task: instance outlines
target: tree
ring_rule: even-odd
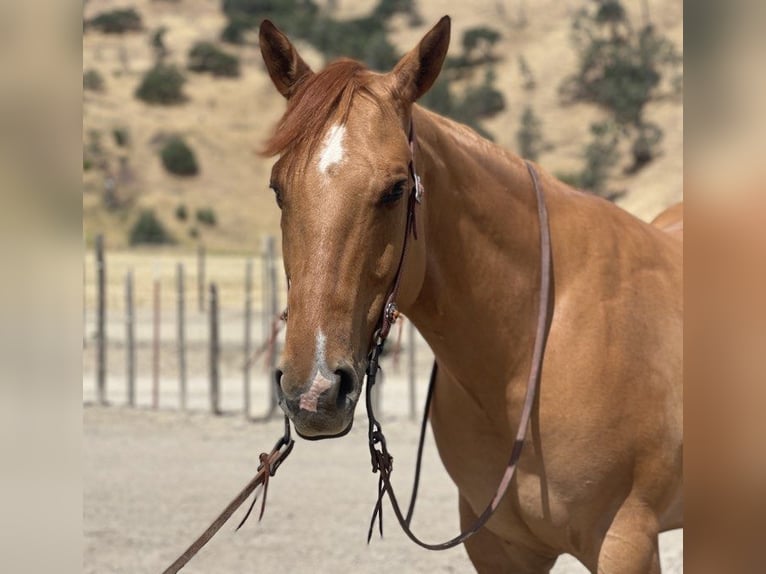
[[[516,135],[520,155],[525,158],[535,161],[539,159],[540,154],[547,150],[549,147],[544,140],[542,133],[542,126],[540,121],[534,112],[531,106],[527,105],[524,109],[521,118],[521,125]]]
[[[649,23],[637,29],[632,24],[620,0],[592,0],[590,7],[579,11],[573,22],[573,43],[578,53],[578,70],[561,84],[560,92],[565,103],[590,102],[608,111],[619,128],[621,137],[631,139],[634,170],[646,165],[657,153],[662,134],[659,126],[647,124],[645,110],[648,103],[658,97],[663,78],[678,73],[682,59],[675,46]]]
[[[209,73],[214,76],[223,77],[238,77],[240,74],[240,67],[239,58],[223,51],[210,42],[197,42],[191,49],[188,55],[188,69],[194,72],[201,73]]]

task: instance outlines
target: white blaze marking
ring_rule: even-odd
[[[318,166],[319,170],[322,174],[326,174],[331,167],[342,162],[344,158],[344,153],[343,142],[346,130],[345,126],[336,124],[330,128],[324,138],[322,152],[321,150]]]
[[[331,388],[334,383],[335,376],[329,372],[325,357],[325,347],[326,339],[324,335],[320,330],[317,335],[313,373],[313,378],[309,389],[300,395],[299,408],[311,412],[316,412],[318,400],[321,394]]]

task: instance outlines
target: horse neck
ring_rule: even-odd
[[[426,190],[423,219],[426,254],[425,274],[421,289],[412,307],[405,310],[433,349],[440,364],[462,383],[477,385],[502,373],[506,379],[527,366],[534,333],[540,276],[539,231],[536,194],[524,161],[485,140],[463,126],[416,107],[413,113],[417,134],[417,166]]]

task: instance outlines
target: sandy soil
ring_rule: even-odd
[[[84,411],[84,573],[119,573],[160,572],[198,535],[253,474],[260,450],[269,449],[281,431],[279,418],[267,423],[248,423],[238,416],[213,417],[207,414],[85,406]],[[295,450],[270,486],[268,509],[261,525],[253,520],[237,533],[234,529],[241,510],[183,572],[216,573],[263,571],[302,572],[406,572],[472,572],[463,547],[444,552],[427,552],[413,545],[396,527],[390,510],[386,510],[386,536],[367,545],[365,539],[377,478],[370,472],[364,423],[360,420],[344,439],[312,443],[298,439]],[[456,533],[457,523],[456,489],[442,468],[432,441],[428,442],[424,465],[424,486],[413,526],[428,540],[441,540]],[[396,459],[396,482],[402,492],[409,490],[418,426],[390,408],[385,428]],[[679,530],[661,538],[664,573],[682,573],[682,535]],[[586,572],[570,556],[561,557],[553,571],[557,574]]]

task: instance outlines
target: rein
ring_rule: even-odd
[[[221,528],[232,515],[247,499],[258,486],[263,485],[263,495],[259,517],[259,522],[264,514],[269,478],[274,476],[278,468],[294,448],[294,441],[291,437],[291,431],[289,419],[285,415],[283,436],[278,439],[270,453],[260,453],[260,463],[256,474],[210,525],[162,574],[175,574],[183,568]],[[236,531],[243,525],[249,516],[257,500],[258,495],[256,494],[246,514],[237,527]]]
[[[419,440],[413,489],[406,517],[402,512],[390,479],[393,468],[393,458],[389,453],[380,422],[376,419],[373,408],[372,393],[379,367],[379,359],[391,327],[398,317],[396,303],[410,232],[416,240],[415,209],[422,200],[424,190],[415,169],[414,157],[414,127],[410,121],[409,144],[411,155],[409,170],[414,182],[408,203],[407,223],[402,253],[394,283],[383,310],[379,327],[374,336],[374,346],[370,356],[367,372],[366,407],[369,422],[368,439],[373,473],[379,473],[378,494],[368,532],[368,544],[371,539],[376,519],[378,519],[380,535],[383,536],[382,505],[384,494],[388,496],[399,524],[406,535],[419,546],[431,550],[445,550],[463,543],[481,529],[495,512],[508,489],[517,468],[538,389],[552,309],[551,302],[551,282],[552,268],[551,241],[547,210],[536,170],[530,162],[524,160],[536,194],[540,236],[541,280],[539,306],[535,340],[525,399],[515,440],[504,473],[492,498],[474,524],[454,537],[442,543],[428,543],[421,540],[410,528],[419,486],[422,457],[426,428],[439,365],[435,362],[431,373]]]

